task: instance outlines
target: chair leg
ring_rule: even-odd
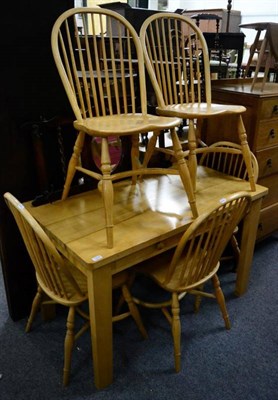
[[[268,78],[268,73],[269,71],[272,58],[270,51],[268,54],[267,52],[267,57],[265,61],[265,67],[263,81],[261,87],[261,91],[265,90],[264,89],[265,84]]]
[[[196,147],[196,133],[193,120],[189,120],[188,141],[189,152],[188,161],[188,166],[191,178],[192,185],[194,193],[196,192],[196,186],[197,168]]]
[[[212,282],[214,287],[215,295],[217,301],[219,305],[225,324],[226,329],[230,329],[232,327],[231,326],[228,314],[226,307],[225,299],[221,288],[219,280],[216,274],[212,277]]]
[[[123,295],[122,292],[115,308],[115,315],[121,314],[120,313],[120,311],[122,307],[125,302],[125,300]]]
[[[145,168],[146,168],[154,152],[157,140],[157,132],[154,132],[150,139],[149,139],[145,154],[142,165],[143,170]]]
[[[70,307],[69,309],[66,327],[67,325],[67,330],[64,345],[64,359],[63,380],[63,386],[67,386],[69,382],[70,371],[71,367],[71,360],[73,347],[75,339],[74,334],[75,311],[75,307]]]
[[[235,235],[233,234],[230,240],[230,244],[231,244],[234,255],[235,261],[235,268],[236,270],[239,260],[240,252],[240,248],[237,240]]]
[[[131,156],[132,170],[135,170],[140,168],[139,153],[139,135],[137,134],[133,135],[132,134],[131,143]],[[133,174],[132,179],[132,184],[135,185],[137,180],[137,176]]]
[[[245,162],[251,188],[252,191],[256,191],[256,184],[254,176],[254,172],[252,167],[251,154],[249,146],[247,139],[247,136],[246,132],[241,115],[239,115],[238,120],[238,130],[239,138],[241,145],[243,157]]]
[[[130,313],[134,320],[138,328],[144,339],[148,338],[148,336],[145,328],[142,321],[140,314],[136,305],[133,300],[130,292],[127,285],[125,284],[124,284],[121,289],[122,289],[122,293],[124,298],[127,303]]]
[[[192,181],[187,164],[184,158],[182,149],[181,144],[177,135],[177,134],[175,128],[171,129],[171,135],[175,157],[176,158],[180,176],[185,190],[186,191],[193,216],[195,219],[198,215],[197,207],[196,205],[196,201],[193,188]]]
[[[264,56],[267,45],[267,40],[266,35],[262,42],[261,47],[259,51],[259,54],[253,79],[251,86],[251,91],[253,91],[255,84],[257,80],[258,74],[260,70]],[[262,88],[261,90],[263,90]]]
[[[37,313],[39,308],[42,301],[43,296],[43,292],[40,286],[38,286],[37,292],[34,298],[32,305],[31,311],[26,325],[25,332],[29,332],[31,329],[32,324]]]
[[[202,299],[202,296],[197,294],[195,298],[194,307],[194,312],[197,313],[199,312],[200,307]],[[202,291],[204,287],[204,284],[203,284],[199,286],[198,289]]]
[[[172,296],[172,333],[174,345],[175,368],[175,372],[179,372],[181,368],[181,342],[180,344],[181,338],[181,332],[180,315],[179,317],[180,311],[178,295],[177,293],[173,293]]]
[[[103,138],[101,148],[101,169],[103,178],[99,184],[99,188],[102,193],[103,200],[105,213],[106,232],[107,240],[107,248],[113,248],[113,210],[114,196],[113,185],[111,179],[111,172],[112,170],[110,157],[109,152],[108,140],[105,138]]]
[[[248,60],[244,73],[244,78],[248,77],[248,75],[249,69],[253,59],[254,54],[257,48],[261,32],[260,28],[259,30],[257,30],[256,36],[253,44],[250,49],[250,52]]]
[[[71,185],[73,179],[76,171],[76,166],[78,166],[80,162],[80,156],[83,148],[85,137],[85,133],[83,132],[79,132],[74,146],[73,153],[70,160],[68,165],[67,174],[66,178],[62,195],[62,200],[64,200],[67,198]]]

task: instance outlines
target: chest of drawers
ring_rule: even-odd
[[[258,183],[269,188],[269,194],[264,198],[260,217],[260,221],[257,234],[257,240],[261,239],[272,233],[278,229],[278,83],[267,83],[262,93],[259,84],[251,93],[251,81],[247,79],[231,79],[229,80],[220,80],[212,82],[212,99],[214,103],[235,104],[239,104],[245,106],[247,110],[243,117],[250,148],[257,158],[259,166],[259,176]],[[206,121],[202,130],[202,139],[208,144],[224,140],[238,142],[238,138],[234,128],[235,124],[234,118],[218,117],[212,121]]]

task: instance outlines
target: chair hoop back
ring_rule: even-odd
[[[171,287],[171,290],[181,291],[200,286],[203,282],[207,281],[209,277],[214,275],[218,268],[218,262],[235,228],[248,211],[251,203],[251,198],[249,194],[242,192],[220,200],[220,204],[198,217],[184,234],[181,239],[175,251],[165,279],[164,285]]]
[[[77,120],[99,116],[134,113],[140,100],[140,111],[146,114],[146,91],[143,54],[139,38],[135,30],[129,22],[118,13],[108,9],[84,7],[86,8],[73,8],[60,15],[53,26],[51,40],[53,56],[73,111]],[[140,75],[140,80],[136,78]]]
[[[195,151],[201,155],[199,162],[199,165],[205,166],[226,174],[232,176],[237,177],[244,180],[248,180],[248,174],[245,161],[243,155],[242,151],[241,146],[235,143],[223,141],[217,142],[207,147],[200,148]],[[254,174],[254,179],[256,183],[258,178],[259,172],[259,168],[257,160],[254,154],[250,151],[251,157],[251,162]]]
[[[25,207],[10,193],[5,193],[4,198],[15,219],[32,262],[35,268],[38,281],[44,291],[53,299],[57,298],[70,303],[72,295],[77,293],[81,300],[85,297],[76,281],[68,268],[64,265],[64,260],[54,245],[41,227]]]
[[[163,107],[176,104],[195,103],[205,102],[211,104],[211,91],[210,72],[209,55],[207,45],[204,37],[201,31],[196,25],[194,21],[187,17],[178,14],[165,12],[155,14],[146,19],[141,28],[140,32],[140,36],[147,68],[157,99],[158,106]]]

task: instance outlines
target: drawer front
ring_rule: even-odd
[[[273,146],[278,145],[278,119],[274,119],[274,120],[261,121],[259,125],[256,148],[258,150],[269,147]]]
[[[263,150],[257,152],[256,155],[258,161],[259,167],[259,178],[261,178],[278,172],[278,146],[277,146]]]
[[[261,110],[259,118],[262,119],[278,118],[278,97],[271,99],[267,99],[263,100],[261,107]]]
[[[270,189],[267,195],[263,200],[262,204],[262,208],[264,208],[273,204],[277,202],[278,200],[278,173],[276,173],[260,179],[258,180],[258,184],[266,187]]]
[[[278,230],[278,203],[275,204],[261,210],[259,223],[257,233],[257,240],[262,239],[265,237]]]
[[[185,230],[182,231],[173,236],[160,241],[145,248],[134,252],[134,253],[127,256],[119,260],[114,262],[113,269],[113,274],[121,271],[127,268],[145,260],[155,256],[168,250],[176,246],[180,240]]]

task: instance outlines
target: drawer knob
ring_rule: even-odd
[[[268,159],[266,163],[268,168],[272,168],[272,159]]]
[[[275,130],[273,129],[271,129],[269,133],[270,138],[274,139],[275,137]]]
[[[158,250],[162,250],[165,246],[166,245],[162,242],[161,242],[157,244],[157,248]]]
[[[274,105],[273,109],[272,114],[277,115],[278,115],[278,105]]]

